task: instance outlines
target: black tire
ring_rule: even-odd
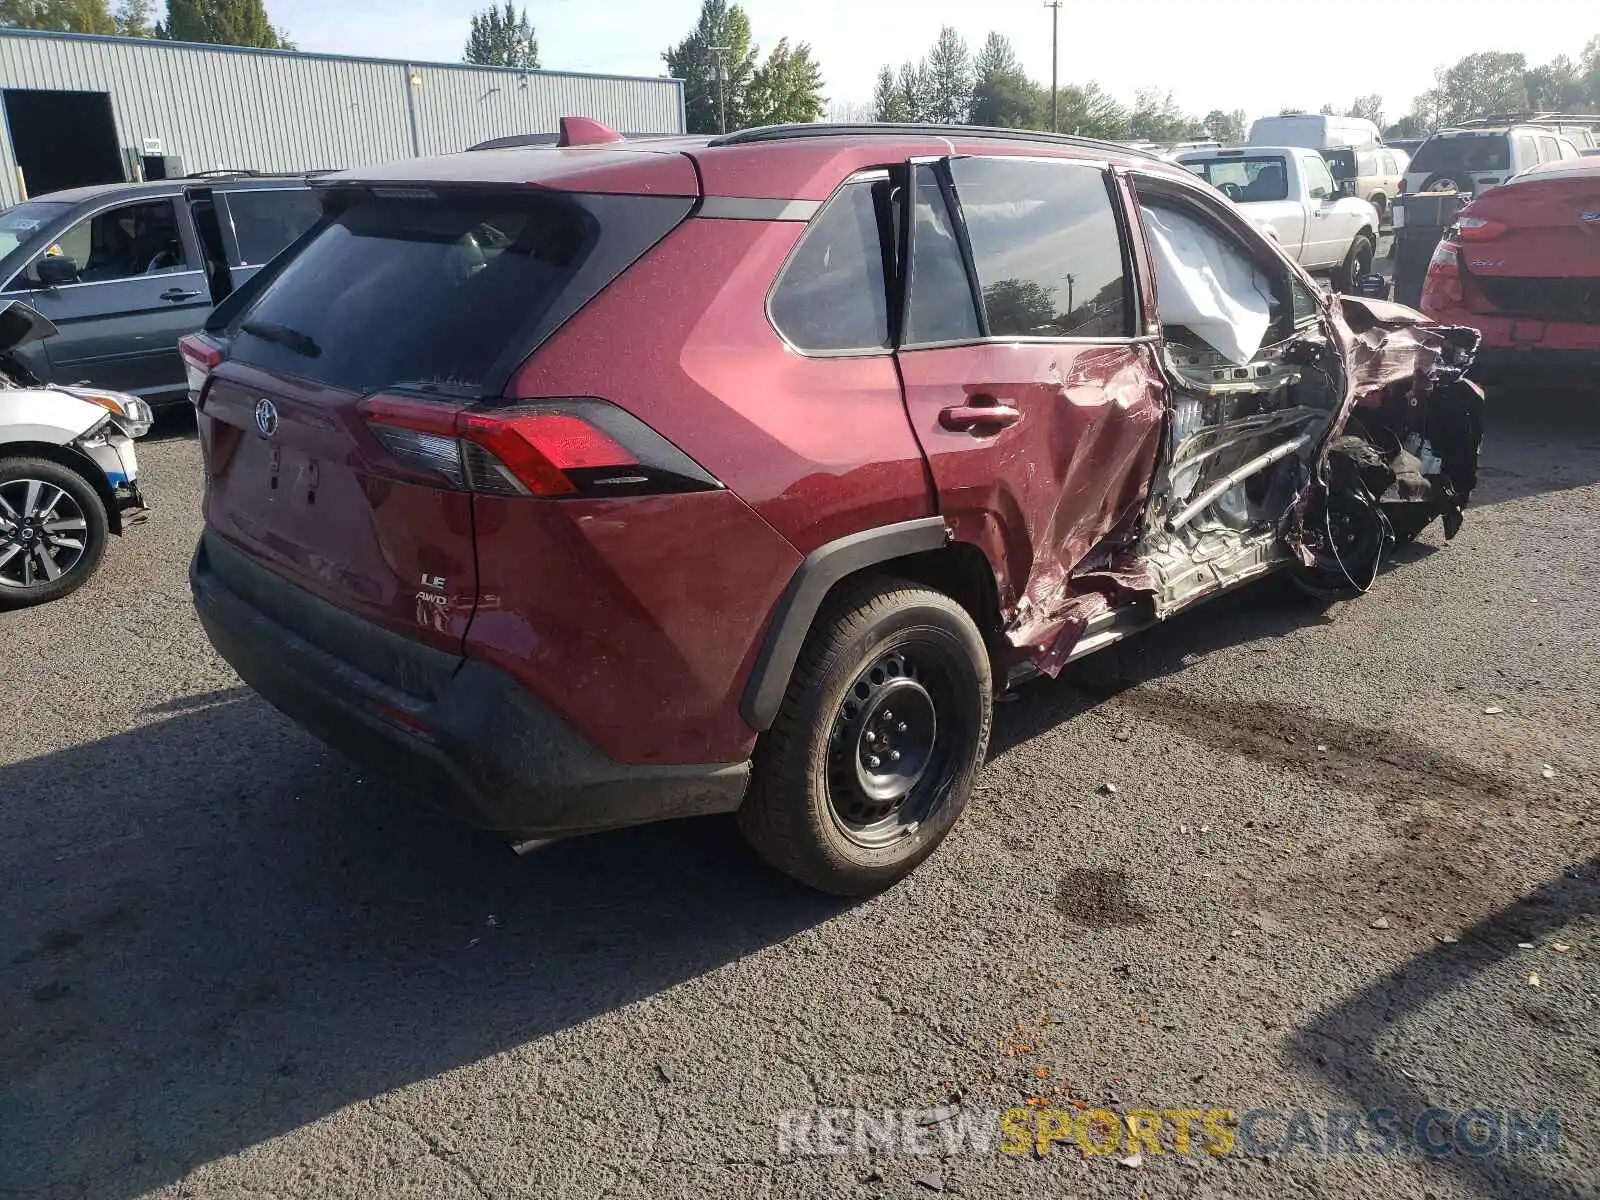
[[[77,472],[54,461],[32,457],[0,458],[0,495],[11,509],[0,507],[0,585],[0,610],[18,609],[59,599],[80,587],[94,574],[104,554],[109,534],[105,506],[92,484]],[[27,496],[29,482],[40,484],[39,510],[59,518],[54,522],[39,520],[15,499]],[[59,488],[64,498],[52,506],[46,488]],[[49,569],[59,572],[55,579],[48,576]],[[71,546],[81,538],[81,550]],[[50,528],[71,523],[73,528]]]
[[[836,895],[861,896],[883,891],[907,875],[936,849],[964,810],[988,747],[993,711],[992,673],[985,640],[970,615],[949,596],[905,581],[877,577],[847,587],[826,605],[805,642],[779,714],[757,746],[753,785],[737,816],[748,843],[769,863],[811,887]],[[883,749],[901,763],[903,746],[906,768],[889,767]],[[890,705],[904,706],[895,719]]]
[[[1449,172],[1441,172],[1427,177],[1419,190],[1419,194],[1440,190],[1461,193],[1473,193],[1476,189],[1476,185],[1470,175],[1459,175]]]
[[[1378,216],[1380,227],[1383,225],[1388,216],[1388,203],[1386,198],[1381,192],[1373,196],[1370,201],[1374,208]]]
[[[1333,280],[1336,293],[1355,294],[1359,279],[1370,273],[1376,254],[1376,242],[1369,233],[1359,233],[1353,241],[1345,259]]]

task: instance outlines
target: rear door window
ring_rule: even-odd
[[[362,393],[396,385],[478,395],[504,353],[525,350],[606,284],[686,215],[689,203],[678,198],[480,193],[443,197],[398,187],[353,195],[232,323],[233,359]]]
[[[1320,156],[1306,155],[1301,158],[1302,168],[1306,173],[1307,195],[1314,200],[1325,199],[1335,194],[1336,186],[1326,164]]]
[[[231,220],[238,252],[238,266],[260,266],[267,262],[312,226],[321,215],[321,206],[316,194],[307,188],[219,192]]]
[[[1062,161],[991,157],[951,159],[950,169],[981,291],[990,337],[1104,338],[1129,336],[1131,314],[1128,260],[1106,173],[1096,166]]]
[[[769,307],[775,327],[794,346],[803,351],[825,353],[886,351],[890,343],[884,252],[892,247],[884,226],[889,218],[888,179],[849,182],[809,225],[778,280]]]
[[[131,204],[108,209],[69,228],[47,247],[40,258],[63,258],[75,265],[78,283],[101,283],[182,272],[193,268],[180,231],[175,204],[170,198]],[[28,287],[40,287],[37,260],[23,272],[19,282]]]

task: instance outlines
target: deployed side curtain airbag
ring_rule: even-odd
[[[1141,211],[1155,267],[1161,324],[1186,327],[1229,360],[1240,364],[1249,362],[1259,351],[1271,324],[1269,283],[1238,248],[1203,224],[1174,211],[1145,205]]]

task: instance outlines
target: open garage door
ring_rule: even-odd
[[[18,166],[29,197],[74,187],[123,181],[127,178],[119,149],[109,94],[102,92],[8,89],[4,91],[5,113]]]

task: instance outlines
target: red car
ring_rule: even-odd
[[[761,854],[811,886],[850,895],[885,888],[931,853],[960,815],[986,754],[995,694],[1280,566],[1324,596],[1370,588],[1387,546],[1442,515],[1452,534],[1474,478],[1482,397],[1463,378],[1474,339],[1391,304],[1327,297],[1225,200],[1181,168],[1107,143],[969,128],[800,126],[628,143],[589,121],[569,121],[560,147],[488,150],[322,179],[323,219],[185,342],[206,463],[205,530],[190,575],[199,615],[215,647],[261,695],[334,745],[409,776],[436,802],[515,841],[732,810]]]
[[[1439,244],[1426,275],[1420,306],[1438,320],[1476,327],[1482,332],[1481,368],[1487,375],[1592,381],[1600,371],[1600,159],[1586,158],[1538,165],[1471,202],[1459,212],[1457,224]]]

